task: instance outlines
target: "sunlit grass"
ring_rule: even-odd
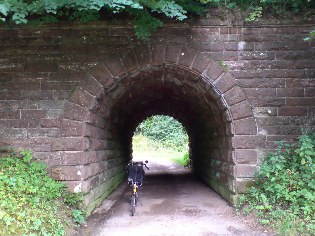
[[[133,159],[136,160],[145,160],[149,158],[152,159],[157,160],[155,161],[162,160],[160,161],[167,160],[176,163],[183,166],[187,165],[189,161],[189,158],[188,151],[180,152],[176,150],[170,148],[164,147],[158,142],[153,141],[146,137],[140,134],[141,135],[135,135],[133,138]]]

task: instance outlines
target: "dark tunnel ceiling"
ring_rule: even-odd
[[[201,78],[187,72],[174,73],[174,71],[162,69],[162,70],[141,73],[136,76],[123,79],[112,88],[109,92],[111,99],[111,120],[117,125],[119,132],[123,132],[127,139],[130,140],[136,127],[146,118],[153,115],[168,115],[173,117],[182,123],[190,136],[198,130],[207,129],[224,129],[223,120],[217,103],[210,91]]]

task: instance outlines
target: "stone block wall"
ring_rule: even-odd
[[[85,25],[69,24],[50,25],[38,27],[15,27],[11,30],[0,25],[0,146],[4,145],[33,150],[36,159],[46,162],[50,174],[57,179],[67,181],[70,190],[86,192],[85,203],[89,212],[100,203],[124,178],[124,166],[131,154],[131,137],[137,125],[148,116],[156,114],[172,115],[184,124],[190,136],[190,150],[195,169],[202,179],[229,201],[233,202],[238,194],[243,192],[258,166],[260,158],[275,147],[275,141],[282,140],[292,142],[301,132],[301,128],[314,129],[315,93],[315,51],[314,42],[309,43],[303,40],[312,29],[315,22],[295,21],[262,21],[250,24],[236,23],[200,19],[185,23],[169,24],[153,34],[148,42],[139,42],[134,36],[132,27],[127,24],[98,23]]]

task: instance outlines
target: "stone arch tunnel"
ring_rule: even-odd
[[[109,172],[122,177],[125,165],[132,151],[131,148],[133,132],[139,123],[148,116],[159,114],[170,115],[181,121],[188,131],[190,142],[191,158],[195,164],[194,168],[201,178],[220,193],[228,200],[233,202],[236,194],[242,191],[247,178],[252,176],[257,164],[257,155],[254,150],[249,150],[252,155],[246,163],[238,166],[235,157],[235,152],[244,150],[239,150],[232,145],[238,134],[245,135],[254,135],[258,132],[250,106],[241,90],[231,75],[223,70],[217,63],[191,49],[171,46],[175,55],[171,54],[166,57],[154,58],[154,47],[148,53],[143,49],[142,53],[147,56],[142,62],[132,53],[126,56],[135,63],[126,68],[126,58],[121,57],[116,64],[110,65],[108,61],[99,62],[88,67],[84,78],[65,105],[65,113],[63,119],[63,137],[54,141],[53,146],[54,151],[65,151],[69,153],[69,141],[75,155],[80,151],[83,156],[100,153],[99,159],[73,165],[68,165],[68,158],[62,159],[61,166],[52,169],[53,176],[58,179],[69,180],[73,188],[80,188],[85,192],[97,193],[94,190],[101,181],[99,174],[104,172],[106,179]],[[158,49],[159,54],[170,49],[166,47]],[[103,153],[115,153],[111,156]],[[188,57],[185,53],[189,50]]]
[[[2,29],[0,36],[2,51],[0,55],[0,145],[33,149],[35,158],[47,163],[49,173],[56,179],[66,181],[70,190],[85,192],[85,204],[88,214],[96,207],[125,179],[124,167],[131,153],[131,143],[133,132],[139,123],[148,116],[159,114],[172,116],[183,124],[190,137],[190,152],[195,171],[200,178],[231,203],[235,202],[238,194],[243,193],[259,165],[259,157],[274,147],[274,140],[292,141],[300,134],[301,126],[314,127],[314,46],[301,40],[310,26],[307,22],[301,25],[267,23],[255,26],[230,25],[202,21],[189,25],[182,24],[167,26],[145,43],[135,40],[131,26],[97,25],[86,27],[68,25],[56,28],[48,26],[37,29],[20,28],[14,29]]]

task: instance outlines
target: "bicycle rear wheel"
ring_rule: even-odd
[[[131,200],[131,205],[132,209],[131,210],[132,216],[134,216],[136,209],[136,196],[134,195],[132,195]]]

